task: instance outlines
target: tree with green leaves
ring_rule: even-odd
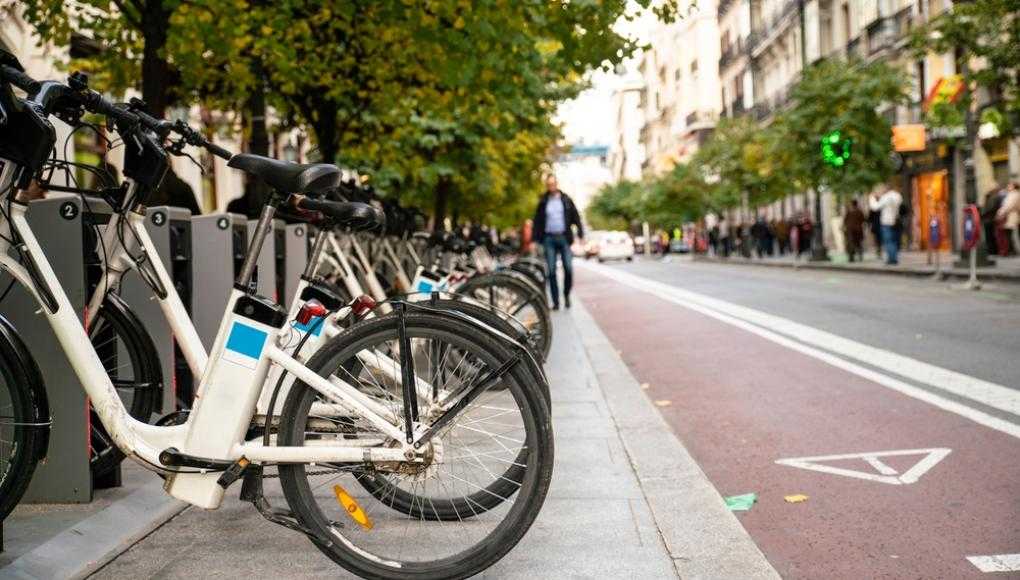
[[[994,123],[1002,134],[1020,131],[1020,7],[1015,0],[983,0],[972,2],[955,2],[952,7],[914,31],[911,38],[911,46],[919,58],[931,53],[952,53],[963,59],[973,60],[973,67],[968,63],[965,81],[969,86],[986,89],[989,99],[981,114],[981,121]],[[963,111],[972,106],[970,98],[973,91],[965,91],[963,99],[951,107],[942,102],[935,108],[933,121],[941,125],[963,126]]]
[[[586,217],[592,229],[601,230],[628,230],[634,222],[645,220],[642,204],[642,192],[646,185],[640,182],[623,180],[618,182],[604,185],[590,201],[586,211]]]
[[[889,178],[895,170],[892,158],[891,124],[880,112],[882,108],[906,102],[907,94],[907,81],[902,71],[884,62],[848,62],[837,59],[823,60],[805,70],[802,77],[793,87],[790,94],[793,106],[784,114],[776,130],[781,132],[793,157],[792,176],[817,192],[823,189],[838,194],[856,194],[864,192]],[[822,139],[835,133],[849,144],[849,157],[841,164],[826,162]]]

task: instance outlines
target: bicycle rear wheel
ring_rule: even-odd
[[[461,578],[474,575],[496,562],[520,540],[540,510],[551,479],[553,444],[547,405],[523,366],[516,364],[499,376],[497,388],[490,388],[469,404],[428,444],[426,461],[370,464],[280,465],[281,484],[290,507],[302,523],[324,540],[316,546],[343,567],[364,577],[401,578]],[[415,354],[415,374],[449,393],[501,368],[510,358],[495,339],[459,320],[429,313],[407,312],[403,321],[414,352],[459,352],[457,366],[445,373]],[[404,401],[392,390],[400,385],[361,364],[366,353],[391,353],[398,338],[398,316],[393,314],[360,323],[321,348],[308,363],[310,370],[357,385],[402,419]],[[323,402],[317,391],[300,382],[292,388],[281,414],[279,441],[281,445],[321,445],[332,440],[345,445],[395,445],[364,420],[351,417],[325,417],[309,413],[314,402]],[[423,421],[434,420],[428,400],[418,399]],[[351,516],[352,506],[365,517],[359,523]]]
[[[4,343],[0,348],[0,522],[13,510],[31,481],[41,454],[40,446],[44,444],[47,426],[39,423],[48,418],[39,416],[45,411],[38,409],[30,385],[41,380],[39,371],[32,362],[15,356],[17,348],[11,345],[6,336],[0,336]],[[11,328],[4,323],[4,330]]]
[[[138,320],[118,296],[111,294],[105,300],[99,311],[90,322],[88,330],[90,340],[130,415],[136,419],[147,422],[157,409],[161,393],[162,373],[152,339]],[[94,478],[106,475],[124,459],[124,455],[113,442],[94,409],[90,407],[90,466]]]

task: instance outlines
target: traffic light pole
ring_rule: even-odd
[[[814,191],[814,202],[815,226],[813,230],[811,261],[829,261],[830,259],[824,244],[824,234],[822,214],[821,193],[817,188]]]

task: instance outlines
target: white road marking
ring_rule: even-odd
[[[918,382],[932,386],[996,409],[1020,416],[1020,392],[884,350],[873,347],[776,316],[726,302],[608,267],[578,262],[580,268],[590,270],[633,288],[737,327],[903,394],[964,417],[992,429],[1020,438],[1019,425],[849,361],[842,357],[851,358]]]
[[[988,573],[993,572],[1009,572],[1020,571],[1020,554],[1005,554],[1003,555],[979,556],[971,556],[966,558],[970,562],[982,572]]]
[[[776,460],[777,464],[825,473],[867,480],[894,485],[912,484],[949,454],[951,450],[947,448],[900,450],[793,458]],[[878,457],[923,455],[923,458],[902,474],[879,460]],[[859,459],[875,468],[879,474],[828,465],[822,462],[843,461],[851,459]]]

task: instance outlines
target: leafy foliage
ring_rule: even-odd
[[[799,169],[795,174],[814,189],[825,188],[838,194],[860,193],[887,179],[893,172],[890,122],[879,112],[880,107],[904,102],[908,96],[905,74],[885,62],[863,63],[834,59],[819,62],[805,71],[800,81],[791,90],[793,106],[784,116],[782,130]],[[825,163],[820,153],[820,139],[836,130],[852,143],[852,156],[846,164],[839,167]]]
[[[550,120],[557,104],[584,89],[584,75],[594,68],[611,68],[639,48],[634,40],[617,35],[612,26],[620,19],[634,16],[629,0],[590,2],[519,2],[507,0],[109,0],[31,0],[25,14],[43,38],[63,45],[76,33],[102,47],[102,53],[70,63],[96,72],[97,87],[116,92],[142,84],[144,96],[160,114],[166,104],[199,102],[215,110],[240,110],[260,94],[284,127],[299,126],[311,132],[320,157],[368,173],[380,189],[433,210],[439,223],[450,208],[474,219],[520,216],[523,201],[533,202],[540,168],[558,135]],[[658,15],[667,19],[679,15],[677,0],[655,2]],[[639,0],[638,6],[648,8],[652,0]],[[145,73],[160,77],[158,87]]]
[[[939,53],[954,52],[965,58],[971,58],[979,66],[970,67],[965,82],[988,90],[992,103],[991,107],[999,114],[991,116],[1003,133],[1020,130],[1017,119],[1020,114],[1020,8],[1016,0],[983,0],[974,2],[957,2],[948,10],[916,30],[911,37],[911,45],[918,57],[933,51]],[[959,107],[969,106],[969,92]]]

